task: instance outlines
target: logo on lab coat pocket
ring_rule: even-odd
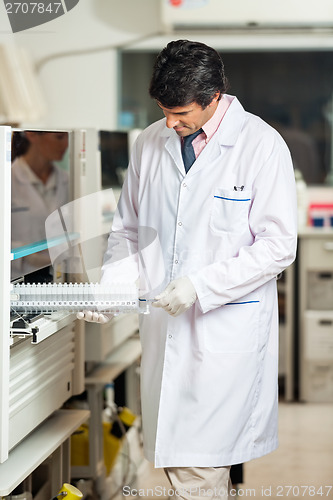
[[[79,0],[61,0],[55,1],[47,0],[25,1],[13,1],[3,0],[13,33],[19,32],[31,28],[35,27],[53,20],[65,14],[76,6],[79,2]]]

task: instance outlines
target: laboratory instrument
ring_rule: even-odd
[[[148,301],[139,298],[138,293],[138,289],[135,284],[127,283],[113,283],[109,284],[89,283],[17,283],[12,286],[11,297],[11,309],[18,313],[50,313],[56,311],[60,311],[77,312],[86,310],[117,314],[122,313],[141,313],[145,314],[149,313],[149,306]]]

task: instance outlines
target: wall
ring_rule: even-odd
[[[0,44],[15,44],[23,46],[29,51],[38,70],[38,75],[47,107],[47,112],[37,125],[55,127],[78,127],[115,128],[117,121],[117,85],[118,79],[116,46],[134,41],[159,30],[159,3],[155,0],[121,0],[80,0],[77,6],[66,14],[51,22],[16,34],[12,34],[3,3],[0,4]],[[20,124],[26,126],[31,124]]]

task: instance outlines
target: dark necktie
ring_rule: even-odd
[[[199,130],[192,134],[183,138],[183,140],[182,155],[186,173],[187,173],[193,164],[195,160],[196,159],[192,142],[197,136],[203,132],[203,131],[204,130],[200,129]]]

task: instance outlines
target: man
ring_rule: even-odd
[[[166,117],[150,126],[140,135],[135,145],[111,234],[103,268],[103,281],[112,280],[120,272],[149,276],[156,300],[150,314],[141,318],[142,363],[141,388],[145,456],[158,467],[163,467],[174,489],[183,498],[221,498],[226,495],[230,465],[259,457],[277,448],[278,319],[276,277],[294,260],[296,243],[296,210],[294,176],[289,151],[279,134],[259,118],[246,112],[236,98],[225,94],[226,84],[222,60],[215,50],[201,43],[179,40],[168,44],[157,57],[150,86],[150,93]],[[143,235],[148,228],[154,230],[161,248],[164,277],[162,285],[157,286],[153,279],[159,268],[154,264],[159,258],[150,247],[150,258],[141,259],[148,241]],[[106,321],[105,315],[86,313],[87,320]],[[130,248],[129,258],[119,261],[120,248]],[[197,132],[197,136],[189,144],[187,137]]]

